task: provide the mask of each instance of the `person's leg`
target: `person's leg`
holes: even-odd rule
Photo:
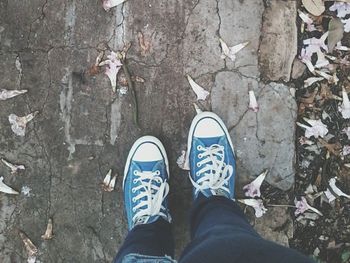
[[[174,243],[172,235],[170,223],[161,218],[154,222],[154,223],[139,225],[133,228],[128,234],[121,248],[119,250],[115,262],[122,262],[121,260],[126,256],[132,254],[136,254],[161,257],[166,256],[174,257]]]
[[[263,262],[276,263],[300,263],[313,262],[312,260],[302,255],[297,251],[284,247],[272,242],[262,239],[251,226],[247,220],[239,207],[235,202],[224,197],[214,196],[207,198],[200,194],[198,198],[195,202],[194,207],[191,213],[191,242],[184,251],[179,263],[191,263],[198,262],[207,263],[211,262],[230,263],[259,263]]]
[[[194,187],[193,195],[194,205],[191,215],[191,242],[181,256],[180,262],[187,263],[199,262],[203,263],[216,262],[224,263],[228,262],[233,263],[267,262],[271,263],[290,262],[296,263],[301,262],[314,262],[297,252],[261,238],[251,226],[234,200],[235,166],[235,157],[231,140],[227,129],[220,118],[212,113],[204,112],[197,115],[192,122],[188,142],[187,162],[190,167],[190,179]]]
[[[168,179],[169,181],[169,169],[167,156],[164,148],[160,141],[154,137],[146,136],[137,140],[132,147],[128,156],[124,172],[123,184],[125,209],[128,221],[129,232],[122,246],[116,255],[115,262],[153,262],[157,260],[160,262],[173,262],[170,258],[174,256],[174,244],[170,226],[171,218],[168,207],[168,202],[167,197],[169,190]]]

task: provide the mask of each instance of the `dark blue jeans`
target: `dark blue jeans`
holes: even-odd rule
[[[179,262],[184,263],[210,263],[214,262],[223,263],[260,263],[264,262],[273,263],[310,263],[314,261],[296,251],[266,240],[260,237],[248,222],[240,208],[235,202],[224,197],[220,197],[214,196],[208,199],[201,194],[195,202],[191,214],[190,225],[191,223],[191,242],[184,250]],[[116,263],[165,262],[174,262],[169,257],[174,258],[174,243],[171,230],[171,225],[162,219],[151,224],[139,225],[130,231],[118,253],[115,260]]]

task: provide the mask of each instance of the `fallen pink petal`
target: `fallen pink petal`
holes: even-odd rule
[[[320,211],[313,207],[308,204],[306,199],[305,197],[301,197],[301,199],[299,202],[296,198],[294,201],[296,208],[295,215],[303,214],[305,211],[310,210],[322,216],[323,215]]]
[[[309,50],[309,52],[316,53],[318,52],[316,51],[323,49],[324,51],[328,51],[328,48],[325,42],[328,36],[328,32],[325,32],[320,38],[312,37],[314,38],[305,39],[303,42],[303,44],[309,46],[305,48]]]
[[[310,72],[314,72],[315,69],[311,61],[312,54],[310,54],[304,47],[301,51],[300,57],[299,57],[302,62],[306,65]]]
[[[268,170],[267,170],[262,173],[253,181],[251,183],[244,186],[243,189],[245,192],[245,196],[254,198],[255,197],[260,197],[261,195],[260,188],[268,172]]]
[[[2,158],[1,161],[11,170],[11,174],[15,174],[18,170],[25,170],[25,166],[23,165],[21,165],[13,164],[6,160]]]
[[[253,90],[250,90],[249,93],[249,109],[253,111],[254,112],[258,112],[259,110],[259,106],[258,104]]]
[[[305,119],[305,120],[310,126],[297,122],[297,125],[305,129],[305,137],[308,138],[313,137],[317,138],[319,137],[323,138],[328,132],[328,129],[326,125],[321,122],[323,121],[319,120],[315,120]]]
[[[331,11],[336,11],[337,13],[337,17],[338,17],[342,18],[349,14],[350,14],[350,4],[345,2],[334,2],[334,4],[328,9]]]

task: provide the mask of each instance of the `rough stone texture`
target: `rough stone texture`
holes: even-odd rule
[[[290,95],[288,87],[282,84],[271,83],[267,85],[260,84],[260,92],[257,98],[260,109],[258,113],[248,111],[242,116],[240,121],[234,125],[231,134],[235,146],[238,159],[238,166],[237,168],[238,174],[246,176],[239,177],[239,181],[247,176],[252,176],[251,178],[259,174],[265,169],[269,169],[269,173],[266,178],[267,182],[283,190],[288,190],[293,186],[294,180],[294,123],[296,116],[296,104],[293,97]],[[247,95],[247,86],[240,92]]]
[[[218,113],[229,126],[237,149],[239,180],[246,183],[266,167],[271,170],[267,181],[282,189],[288,189],[293,185],[294,131],[295,105],[286,85],[277,84],[259,84],[258,49],[271,48],[271,43],[259,43],[264,7],[262,1],[156,0],[138,1],[130,0],[107,13],[103,10],[100,1],[68,0],[42,0],[24,1],[0,1],[0,88],[14,89],[21,88],[30,90],[27,94],[0,103],[0,157],[26,165],[27,169],[14,176],[0,163],[0,175],[4,177],[6,183],[19,190],[24,186],[31,188],[29,196],[22,194],[18,196],[0,195],[0,262],[25,262],[26,254],[17,232],[18,228],[24,230],[38,247],[40,262],[110,262],[127,234],[121,185],[123,168],[130,146],[141,135],[151,134],[161,138],[167,149],[172,172],[170,200],[178,255],[188,240],[188,213],[191,203],[191,187],[186,173],[175,165],[177,157],[185,146],[188,128],[195,113],[192,104],[196,99],[184,76],[188,73],[200,84],[211,91],[211,99],[200,103],[202,107]],[[108,79],[102,74],[92,77],[85,73],[95,60],[101,50],[119,50],[128,42],[133,43],[127,57],[131,74],[145,78],[145,83],[136,83],[141,129],[136,128],[132,120],[131,97],[112,93]],[[24,115],[39,109],[40,114],[29,124],[25,138],[14,136],[7,119],[9,114]],[[251,44],[240,52],[235,63],[220,58],[219,35],[231,46],[248,40]],[[116,190],[110,193],[101,191],[100,183],[110,168],[119,173]],[[256,114],[247,110],[249,82],[256,92],[261,110]],[[53,217],[55,237],[50,241],[40,240],[49,217]],[[137,32],[142,32],[151,45],[150,50],[143,52],[138,43]],[[284,8],[282,20],[289,19],[289,24],[294,24],[295,8]],[[264,230],[262,234],[283,242],[277,235]],[[287,29],[281,36],[291,38],[294,33]],[[284,67],[280,76],[287,74]]]
[[[262,34],[259,57],[262,77],[271,80],[278,81],[280,80],[285,81],[289,81],[291,72],[292,63],[297,51],[297,29],[295,21],[296,17],[297,1],[291,0],[284,1],[276,0],[270,0],[268,4],[267,8],[265,9],[262,28]]]
[[[269,207],[267,212],[263,217],[256,219],[252,223],[257,232],[263,235],[267,239],[288,247],[289,245],[289,239],[293,237],[293,222],[290,217],[288,211],[287,207]]]
[[[291,75],[292,79],[297,79],[302,76],[306,69],[306,65],[303,62],[302,63],[300,59],[296,58],[293,61],[292,70]]]

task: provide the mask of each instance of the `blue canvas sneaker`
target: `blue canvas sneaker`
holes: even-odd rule
[[[127,160],[124,172],[124,178],[123,182],[125,209],[127,216],[129,231],[135,226],[141,224],[146,224],[155,222],[160,217],[164,218],[166,221],[171,222],[171,217],[169,212],[167,196],[169,192],[169,169],[167,156],[163,145],[158,139],[152,136],[145,136],[140,138],[135,142],[130,151]]]
[[[187,150],[187,162],[190,168],[190,179],[194,187],[193,192],[194,200],[200,192],[207,197],[214,195],[224,196],[230,199],[234,199],[235,173],[236,165],[234,151],[231,139],[228,131],[222,120],[215,114],[211,112],[200,112],[193,120],[189,132]]]

